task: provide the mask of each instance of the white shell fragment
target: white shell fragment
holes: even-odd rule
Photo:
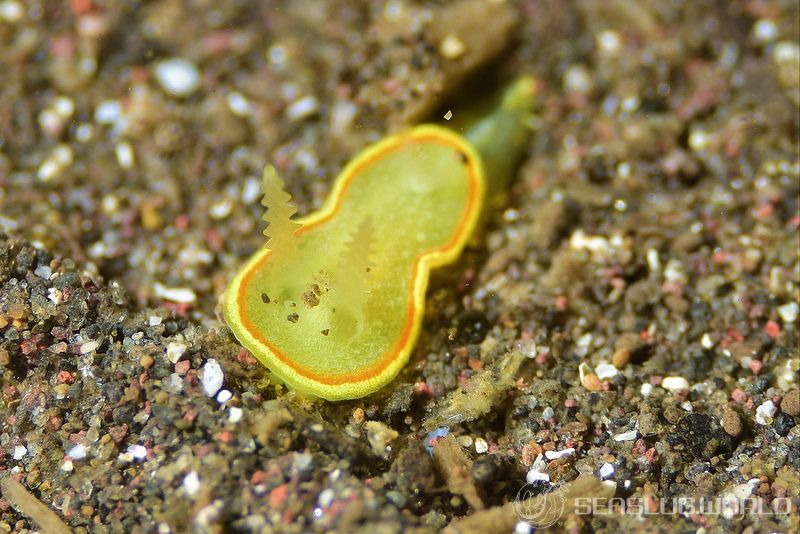
[[[157,64],[155,68],[155,76],[164,91],[171,96],[180,97],[186,97],[190,95],[198,89],[200,85],[200,73],[197,67],[191,62],[182,58],[171,58],[162,61]]]
[[[207,396],[212,397],[219,391],[223,384],[224,375],[221,367],[216,359],[209,359],[203,367],[201,371],[201,381],[204,391]]]
[[[668,377],[665,377],[662,382],[662,387],[670,391],[685,391],[689,389],[689,383],[685,378],[677,376],[672,376]]]

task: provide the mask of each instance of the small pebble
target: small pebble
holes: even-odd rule
[[[689,389],[689,383],[685,378],[681,377],[673,376],[664,378],[661,384],[663,388],[672,391],[685,391]]]
[[[60,132],[63,126],[63,121],[54,110],[48,108],[43,110],[38,116],[37,120],[41,129],[49,135],[56,137]]]
[[[193,496],[199,491],[200,487],[200,481],[197,472],[192,471],[186,475],[183,480],[182,485],[186,492],[189,496]]]
[[[228,421],[232,423],[238,423],[242,419],[243,415],[243,410],[238,407],[231,407],[229,410],[229,414]]]
[[[788,392],[782,399],[780,406],[782,411],[792,416],[800,415],[800,390],[795,389]]]
[[[760,19],[754,24],[753,33],[756,40],[761,43],[764,44],[772,42],[776,40],[778,36],[778,30],[774,22],[769,19]]]
[[[597,376],[600,380],[605,380],[613,377],[619,374],[618,369],[613,365],[606,363],[601,363],[595,367],[595,371]]]
[[[800,43],[788,41],[782,41],[775,44],[772,55],[773,61],[777,69],[777,76],[779,81],[784,89],[796,90],[800,84]]]
[[[351,127],[358,111],[358,107],[348,100],[337,100],[333,105],[330,114],[330,121],[331,129],[334,133],[341,134],[346,133]]]
[[[231,212],[233,207],[233,203],[232,199],[226,197],[213,204],[209,208],[209,214],[212,219],[219,220],[225,219]]]
[[[334,490],[327,488],[319,494],[318,501],[319,506],[324,509],[329,508],[334,501],[336,496]]]
[[[731,398],[735,401],[741,404],[747,401],[747,395],[741,389],[737,388],[735,388],[731,393]]]
[[[37,174],[38,179],[43,182],[48,182],[58,176],[64,169],[72,164],[73,158],[73,152],[70,146],[64,143],[56,145],[48,157],[43,161],[39,167]]]
[[[190,95],[198,89],[200,85],[200,73],[197,67],[191,62],[182,58],[171,58],[159,62],[155,68],[155,75],[157,80],[166,93],[172,96],[179,97],[185,97]]]
[[[365,425],[368,441],[373,451],[377,454],[382,456],[391,451],[390,443],[398,437],[399,433],[381,422],[377,421],[368,421]]]
[[[778,307],[778,312],[785,325],[788,324],[794,323],[797,318],[800,311],[800,307],[797,302],[792,302]]]
[[[99,341],[94,340],[81,344],[80,349],[81,354],[87,354],[91,352],[96,350],[99,346]]]
[[[759,479],[752,479],[747,482],[743,484],[740,484],[734,487],[732,492],[735,497],[740,500],[748,498],[752,493],[755,488],[759,484]]]
[[[613,353],[612,359],[612,363],[614,367],[618,369],[623,368],[627,364],[630,359],[630,350],[626,348],[620,348]]]
[[[235,91],[228,94],[226,101],[229,109],[235,114],[239,116],[245,116],[249,114],[253,111],[252,106],[247,98],[239,92]]]
[[[220,391],[219,392],[216,397],[217,402],[221,404],[223,404],[230,400],[233,396],[232,392],[229,390],[225,389]]]
[[[568,93],[587,94],[593,89],[593,80],[592,75],[584,65],[572,65],[564,74],[562,83],[565,91]]]
[[[185,344],[177,342],[170,342],[167,346],[166,352],[169,361],[174,364],[178,362],[187,349],[187,347]]]
[[[122,117],[122,106],[120,102],[116,100],[106,100],[99,103],[95,109],[94,118],[95,121],[101,124],[108,124],[110,125],[116,123]]]
[[[51,106],[54,112],[60,117],[64,119],[69,119],[73,114],[75,110],[75,106],[74,102],[71,98],[64,96],[57,96],[53,101]]]
[[[530,340],[523,339],[517,340],[514,344],[514,351],[518,352],[527,358],[531,358],[532,359],[537,357],[540,349],[544,349],[544,347],[537,347],[534,341]]]
[[[76,127],[75,132],[75,136],[76,140],[82,143],[86,143],[91,140],[94,134],[94,128],[91,124],[87,123],[81,123]]]
[[[132,458],[135,459],[140,460],[145,458],[147,454],[147,449],[143,445],[137,444],[133,444],[128,447],[127,452],[131,454]]]
[[[706,150],[709,146],[711,141],[711,137],[708,133],[701,129],[695,129],[689,134],[688,143],[691,149],[696,152],[700,152]]]
[[[366,416],[364,409],[360,407],[356,407],[353,411],[352,416],[354,421],[359,424],[363,422]]]
[[[78,444],[73,447],[67,454],[68,457],[73,460],[79,460],[84,459],[87,455],[87,450],[82,444]]]
[[[285,46],[279,43],[277,43],[269,47],[266,53],[266,55],[271,64],[279,69],[285,65],[288,54]]]
[[[474,439],[474,444],[476,453],[481,454],[485,454],[488,450],[488,444],[484,438],[480,437]]]
[[[652,248],[647,250],[646,254],[646,258],[649,268],[651,272],[660,272],[662,267],[658,250]]]
[[[468,448],[472,446],[473,442],[473,440],[471,436],[467,435],[463,435],[456,438],[459,445],[464,448]]]
[[[773,424],[773,428],[776,434],[783,437],[787,436],[796,423],[795,419],[791,416],[784,412],[780,412],[774,417]]]
[[[579,376],[581,383],[586,390],[596,392],[602,390],[602,383],[597,375],[591,371],[591,367],[584,361],[579,367]]]
[[[201,370],[201,383],[205,393],[208,397],[212,397],[219,391],[223,384],[224,378],[223,370],[216,359],[209,359],[205,364]]]
[[[115,146],[115,153],[118,163],[122,169],[129,170],[134,167],[135,160],[132,146],[127,142],[121,142]]]
[[[319,105],[317,98],[313,96],[306,96],[298,99],[291,103],[286,109],[286,118],[291,121],[299,121],[311,116],[317,112]]]
[[[601,479],[608,479],[614,474],[615,470],[613,465],[609,463],[604,463],[600,468],[598,473]]]
[[[560,451],[545,451],[544,456],[549,460],[553,460],[561,458],[561,457],[570,456],[574,454],[575,450],[574,448],[567,448]]]
[[[24,14],[24,7],[22,3],[12,0],[0,2],[0,19],[1,19],[7,22],[13,23],[21,20]]]
[[[726,408],[723,413],[721,420],[721,424],[725,432],[730,435],[736,437],[742,432],[742,426],[741,419],[737,412],[730,408]]]
[[[548,474],[540,471],[536,469],[532,469],[528,471],[526,477],[526,481],[528,484],[532,484],[538,481],[544,481],[549,482],[550,478]]]
[[[756,414],[755,418],[757,423],[761,425],[768,425],[772,424],[773,420],[772,419],[776,412],[777,412],[777,408],[771,400],[767,400],[756,408]]]
[[[171,373],[168,378],[164,383],[165,389],[166,390],[173,393],[180,393],[183,388],[183,380],[181,376],[177,373]]]
[[[260,182],[256,179],[251,177],[245,180],[242,188],[241,199],[245,204],[251,204],[258,200],[262,195]]]
[[[638,432],[634,429],[615,435],[613,439],[618,442],[630,441],[636,439]]]
[[[12,457],[15,460],[20,460],[26,455],[28,451],[26,447],[20,445],[16,446],[15,446],[13,450]]]
[[[439,46],[439,53],[444,57],[448,59],[456,59],[462,56],[466,51],[466,45],[459,37],[453,34],[448,34],[441,42]]]
[[[153,289],[155,296],[171,302],[184,303],[192,303],[196,301],[197,297],[193,290],[189,288],[173,287],[167,287],[157,282],[153,284]]]
[[[687,283],[688,279],[686,274],[684,265],[679,261],[675,259],[670,259],[667,264],[664,270],[664,278],[668,281],[683,284]]]
[[[140,359],[140,364],[144,369],[148,369],[152,366],[154,362],[154,358],[150,355],[148,354],[144,354]]]
[[[300,453],[295,453],[294,458],[292,463],[292,467],[298,471],[303,472],[307,471],[311,467],[313,463],[313,456],[308,452],[304,452]]]
[[[596,43],[599,49],[606,55],[616,55],[620,50],[622,46],[622,41],[620,35],[616,32],[612,30],[606,30],[599,33],[596,38]]]
[[[35,275],[46,280],[51,276],[52,270],[49,266],[45,265],[39,265],[34,271]]]

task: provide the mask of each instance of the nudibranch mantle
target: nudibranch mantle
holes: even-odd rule
[[[269,248],[273,241],[250,258],[226,289],[223,311],[227,323],[241,344],[286,383],[300,391],[329,400],[354,399],[373,393],[391,381],[406,364],[419,332],[430,270],[456,260],[479,220],[487,183],[480,157],[470,142],[446,128],[426,124],[384,139],[364,150],[342,170],[321,209],[298,221],[301,225],[289,238],[291,246]]]

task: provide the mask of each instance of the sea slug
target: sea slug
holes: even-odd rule
[[[461,135],[439,125],[422,125],[386,138],[365,149],[344,168],[322,208],[295,223],[290,198],[272,166],[265,168],[263,181],[267,245],[251,257],[227,287],[222,308],[227,323],[240,343],[282,380],[299,391],[330,400],[356,399],[374,392],[392,380],[407,361],[417,337],[424,312],[424,301],[430,270],[456,260],[479,221],[487,187],[483,161],[504,162],[515,158],[528,134],[524,114],[532,106],[533,81],[527,77],[514,84],[493,113],[475,122],[477,129]],[[485,143],[470,142],[470,135]]]

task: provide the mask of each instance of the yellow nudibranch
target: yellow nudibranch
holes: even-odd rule
[[[529,137],[528,115],[533,105],[533,79],[523,78],[510,85],[491,112],[465,129],[463,136],[438,125],[421,125],[384,139],[360,152],[342,171],[322,208],[296,222],[290,218],[296,213],[273,167],[265,168],[263,182],[267,245],[248,260],[226,289],[223,307],[224,318],[240,343],[282,380],[301,392],[333,401],[363,397],[388,384],[406,364],[419,332],[424,311],[425,292],[431,270],[456,260],[478,223],[487,193],[506,187],[515,163]],[[501,167],[503,177],[494,173],[493,166]]]

